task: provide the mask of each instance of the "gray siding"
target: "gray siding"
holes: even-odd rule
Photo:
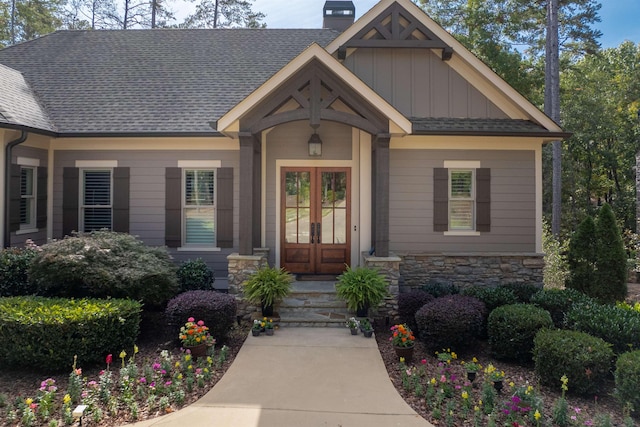
[[[226,255],[238,250],[238,223],[237,218],[238,200],[238,151],[56,151],[54,157],[55,167],[53,197],[54,211],[53,238],[62,238],[62,172],[64,167],[75,167],[75,160],[118,160],[118,167],[130,167],[130,234],[138,236],[148,245],[157,246],[165,246],[165,167],[178,167],[178,160],[221,160],[222,167],[234,167],[234,209],[236,213],[234,221],[234,248],[224,249],[218,252],[179,251],[172,249],[171,253],[177,261],[202,257],[215,272],[216,277],[226,279],[227,265]]]
[[[488,252],[535,252],[535,160],[533,151],[526,151],[396,150],[391,150],[390,179],[390,249],[397,253]],[[442,167],[445,160],[481,161],[481,167],[491,168],[491,231],[477,236],[446,236],[439,232],[433,232],[433,168]]]
[[[344,65],[407,117],[444,117],[467,118],[508,118],[505,114],[438,56],[429,50],[423,49],[370,49],[360,48],[344,61]]]
[[[324,121],[318,131],[322,141],[322,156],[317,158],[308,157],[308,140],[312,132],[307,122],[293,122],[276,127],[267,134],[266,150],[267,154],[266,161],[266,228],[265,232],[266,240],[266,246],[272,249],[269,254],[269,262],[272,266],[275,261],[275,249],[278,236],[276,236],[276,224],[278,220],[276,216],[276,205],[281,202],[276,199],[276,187],[279,180],[276,176],[276,159],[321,160],[352,160],[352,127]]]
[[[30,147],[22,145],[17,145],[12,151],[12,163],[16,163],[18,157],[24,157],[38,159],[40,162],[40,166],[46,168],[48,164],[47,150]],[[19,247],[23,246],[27,239],[31,239],[35,244],[40,245],[46,243],[46,228],[40,228],[36,233],[21,234],[11,233],[11,245],[14,246]]]

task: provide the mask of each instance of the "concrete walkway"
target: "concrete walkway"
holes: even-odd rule
[[[405,403],[389,379],[374,338],[368,340],[362,336],[351,336],[347,328],[281,328],[272,336],[248,337],[233,363],[219,382],[199,401],[177,412],[135,424],[135,426],[202,427],[297,427],[301,426],[368,427],[433,427]]]

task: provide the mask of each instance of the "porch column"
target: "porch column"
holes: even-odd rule
[[[246,132],[241,132],[239,135],[240,144],[239,193],[240,198],[239,203],[239,255],[253,255],[253,247],[260,247],[260,238],[260,169],[261,165],[260,158],[260,144],[258,138],[253,134]]]
[[[389,152],[390,134],[378,134],[373,139],[373,157],[374,185],[373,189],[374,193],[374,239],[375,255],[378,257],[389,257],[389,167]]]

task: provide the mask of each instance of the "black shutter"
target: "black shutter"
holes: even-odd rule
[[[113,220],[112,227],[113,231],[129,233],[129,232],[130,182],[130,169],[127,167],[116,167],[113,171]]]
[[[11,164],[10,174],[9,193],[10,204],[9,207],[9,221],[10,231],[14,232],[20,229],[20,214],[21,192],[21,166],[16,164]]]
[[[166,168],[165,179],[165,243],[167,247],[181,247],[182,239],[181,233],[182,229],[182,217],[181,213],[182,207],[181,199],[182,193],[182,169],[177,167]]]
[[[491,223],[490,172],[490,168],[478,168],[476,171],[476,231],[481,232],[489,232]]]
[[[40,229],[41,228],[46,228],[47,224],[47,177],[47,167],[37,167],[37,191],[36,214],[36,227]]]
[[[448,183],[449,177],[447,168],[434,168],[434,187],[433,222],[434,232],[441,232],[448,231],[448,218],[449,214],[448,209],[448,200],[449,190]]]
[[[63,229],[62,227],[63,236],[70,235],[72,231],[78,231],[79,207],[79,168],[71,167],[65,167],[63,170]]]
[[[217,198],[216,213],[217,217],[216,226],[216,233],[217,247],[224,248],[233,248],[233,168],[217,168]]]

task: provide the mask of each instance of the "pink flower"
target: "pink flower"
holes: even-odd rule
[[[106,364],[109,365],[112,363],[113,359],[113,358],[112,354],[108,354],[106,357]]]
[[[581,412],[581,408],[577,407],[574,407],[574,411],[578,414]]]
[[[200,320],[197,322],[198,326],[204,326],[205,324],[203,320]]]
[[[189,322],[193,322],[196,320],[192,317],[190,317],[186,320]]]
[[[447,380],[445,376],[446,375],[442,375],[440,379],[440,382],[445,383],[447,382]]]
[[[426,359],[422,359],[421,362],[423,365],[427,363],[427,360]]]

